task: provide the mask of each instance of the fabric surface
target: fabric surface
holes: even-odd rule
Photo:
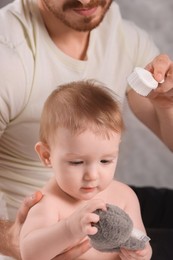
[[[152,248],[153,252],[152,259],[150,260],[172,260],[173,258],[172,242],[173,240],[173,229],[155,229],[149,228],[151,229],[147,229],[147,232],[150,237],[151,237],[151,241],[150,241]]]

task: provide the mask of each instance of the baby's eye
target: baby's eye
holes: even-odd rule
[[[72,165],[79,165],[83,163],[83,161],[69,161],[69,164]]]
[[[104,159],[100,161],[102,164],[107,164],[111,162],[111,160],[106,160]]]

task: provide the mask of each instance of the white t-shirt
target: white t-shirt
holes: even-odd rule
[[[47,97],[58,85],[77,80],[86,79],[95,79],[101,81],[116,92],[122,103],[127,87],[127,77],[132,71],[135,66],[144,66],[158,54],[158,50],[145,32],[138,28],[132,23],[122,20],[117,4],[113,2],[102,23],[95,29],[91,32],[87,55],[87,60],[83,61],[73,59],[62,52],[53,42],[50,38],[45,28],[35,0],[16,0],[11,4],[0,10],[0,88],[0,133],[1,137],[0,144],[0,191],[4,194],[7,205],[10,218],[14,218],[16,211],[24,197],[40,187],[44,185],[45,181],[53,174],[41,164],[37,155],[34,149],[34,145],[38,141],[39,121],[44,101]]]

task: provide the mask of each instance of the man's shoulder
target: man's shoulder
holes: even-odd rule
[[[120,33],[124,35],[125,38],[126,36],[128,41],[132,38],[144,37],[148,36],[148,34],[143,29],[138,26],[133,22],[122,17],[121,12],[119,5],[115,2],[113,1],[107,13],[107,15],[104,20],[105,20],[105,23],[109,23],[110,26],[116,30],[116,28],[114,27],[117,23],[118,28]]]
[[[102,24],[108,24],[108,26],[112,27],[114,24],[114,27],[116,23],[117,25],[121,20],[122,22],[122,19],[120,9],[117,3],[113,1],[106,14],[104,19],[103,20]]]
[[[21,43],[21,41],[25,40],[28,33],[31,29],[32,24],[30,16],[30,12],[27,5],[26,6],[25,0],[18,0],[11,3],[0,9],[0,43],[3,44],[10,45],[8,46],[14,47]]]

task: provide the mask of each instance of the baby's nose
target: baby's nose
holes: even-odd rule
[[[98,177],[98,169],[95,167],[88,167],[85,172],[84,179],[87,180],[96,180]]]

